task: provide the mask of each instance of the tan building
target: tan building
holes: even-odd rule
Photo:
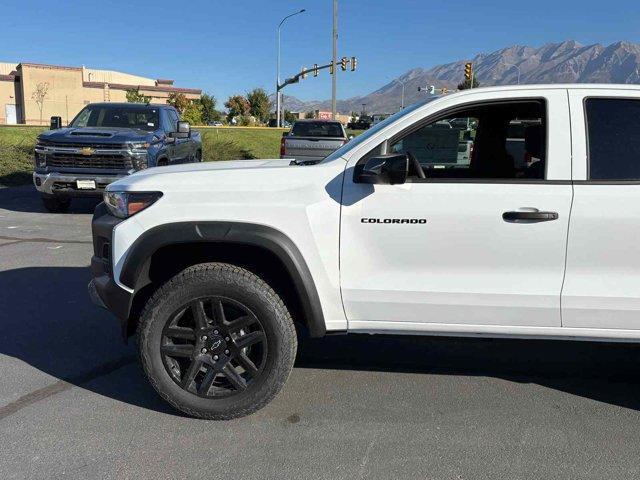
[[[51,116],[61,116],[64,124],[68,124],[85,105],[95,102],[126,102],[126,90],[137,89],[141,94],[151,97],[151,103],[165,103],[169,95],[175,92],[184,94],[191,99],[199,99],[202,91],[197,89],[175,87],[172,80],[152,79],[114,71],[91,69],[83,67],[72,67],[27,63],[0,63],[0,124],[17,124],[48,125]],[[46,90],[42,104],[42,110],[36,99],[38,90]]]

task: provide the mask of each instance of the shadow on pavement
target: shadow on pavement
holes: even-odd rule
[[[517,382],[533,383],[599,401],[636,410],[640,409],[640,393],[637,378],[640,357],[635,345],[556,341],[471,339],[389,336],[349,335],[304,340],[300,346],[296,368],[307,368],[396,372],[423,372],[433,374],[495,377]],[[97,382],[90,381],[120,367],[137,361],[133,345],[125,346],[121,341],[118,324],[109,313],[91,305],[86,292],[90,272],[85,268],[57,267],[16,269],[0,272],[0,305],[3,333],[0,337],[0,353],[19,359],[45,373],[108,397],[144,408],[174,414],[178,414],[157,397],[138,369],[126,369],[127,375],[110,375]]]
[[[43,206],[40,195],[32,185],[24,185],[26,186],[0,188],[0,209],[3,209],[16,212],[39,213],[49,213]],[[92,214],[97,204],[101,201],[101,197],[87,197],[85,198],[74,198],[71,203],[69,213],[88,213]],[[63,213],[50,213],[52,215],[66,215]]]

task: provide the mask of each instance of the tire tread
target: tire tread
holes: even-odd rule
[[[141,363],[145,373],[154,389],[162,398],[175,408],[193,417],[214,420],[227,420],[248,415],[262,408],[276,396],[285,384],[293,367],[297,348],[296,332],[293,320],[282,299],[265,281],[250,271],[235,265],[223,263],[205,263],[189,267],[169,280],[155,291],[147,303],[141,315],[137,337]],[[252,405],[229,413],[212,413],[196,410],[174,399],[159,386],[157,379],[151,367],[152,363],[143,345],[148,337],[156,309],[163,298],[171,291],[187,288],[187,283],[194,280],[206,280],[216,275],[226,283],[231,283],[252,293],[265,297],[274,318],[282,320],[275,322],[280,334],[292,340],[288,342],[280,342],[280,348],[276,355],[279,360],[270,376],[276,381],[268,383],[268,388],[265,395]]]

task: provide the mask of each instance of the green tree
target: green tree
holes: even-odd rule
[[[228,112],[227,118],[230,122],[234,117],[240,117],[249,115],[250,109],[250,105],[248,101],[244,96],[240,95],[235,95],[230,97],[224,105]]]
[[[239,126],[255,126],[256,124],[254,117],[249,115],[242,115],[244,116],[240,116],[237,120]]]
[[[169,94],[167,101],[167,103],[175,108],[181,115],[191,102],[186,96],[185,94],[181,93],[174,92]]]
[[[472,88],[478,88],[480,84],[475,76],[473,76],[473,87],[471,87],[471,80],[466,79],[462,82],[458,84],[457,89],[460,90],[464,90]]]
[[[298,119],[297,118],[291,111],[287,110],[285,110],[284,113],[284,121],[291,123]]]
[[[151,96],[146,96],[140,93],[138,89],[132,89],[126,89],[126,98],[127,102],[132,103],[140,103],[149,104],[151,100]]]
[[[315,112],[313,111],[309,111],[305,113],[304,118],[307,119],[314,119],[315,117]]]
[[[265,90],[261,88],[256,88],[249,92],[248,92],[246,97],[250,105],[249,113],[259,121],[263,123],[268,122],[271,103]]]
[[[181,114],[181,119],[188,122],[192,125],[202,125],[206,123],[203,120],[203,108],[202,104],[198,101],[188,102],[188,105],[184,109],[184,110]]]
[[[216,98],[212,95],[204,93],[201,97],[199,101],[202,107],[202,120],[203,124],[207,125],[214,121],[219,121],[221,117],[220,112],[216,108]]]

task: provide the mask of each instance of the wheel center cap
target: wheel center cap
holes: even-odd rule
[[[217,353],[221,352],[225,350],[227,346],[226,342],[222,336],[216,335],[211,335],[209,343],[209,348],[211,352]]]

